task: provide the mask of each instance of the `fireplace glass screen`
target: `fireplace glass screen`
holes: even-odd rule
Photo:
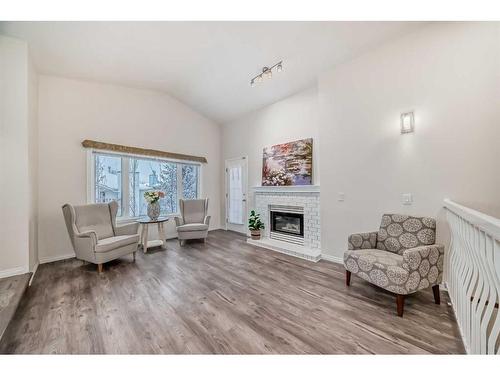
[[[304,236],[303,221],[303,214],[284,212],[275,211],[271,211],[271,231],[292,235],[303,237]]]

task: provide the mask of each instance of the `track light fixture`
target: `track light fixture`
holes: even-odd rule
[[[275,64],[270,67],[263,67],[262,69],[262,73],[258,74],[258,75],[251,79],[250,84],[253,87],[256,83],[260,83],[261,82],[265,79],[271,79],[273,75],[273,69],[275,69],[277,73],[278,72],[282,72],[283,70],[283,61],[279,61],[279,62]]]

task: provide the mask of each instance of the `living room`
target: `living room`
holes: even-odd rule
[[[4,177],[0,185],[0,251],[0,354],[500,354],[500,181],[499,166],[500,22],[390,21],[79,21],[0,21],[2,139],[0,164]]]

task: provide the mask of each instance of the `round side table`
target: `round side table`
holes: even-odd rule
[[[148,248],[161,246],[162,248],[166,249],[166,237],[164,229],[164,223],[170,219],[166,217],[159,217],[155,220],[152,220],[148,217],[143,217],[136,220],[141,226],[140,242],[142,246],[144,253],[147,253]],[[156,224],[158,227],[159,240],[154,240],[148,241],[148,227],[153,224]]]

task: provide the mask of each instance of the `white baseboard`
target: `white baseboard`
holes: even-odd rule
[[[0,278],[4,278],[19,275],[24,274],[29,272],[28,268],[25,266],[18,266],[20,267],[16,267],[0,271]]]
[[[66,254],[54,256],[40,257],[39,260],[39,264],[41,264],[53,262],[66,259],[73,258],[75,257],[75,254],[73,253],[69,254]]]
[[[38,261],[34,266],[32,272],[31,278],[30,278],[28,286],[31,286],[32,283],[37,270],[40,263]]]
[[[343,258],[331,255],[325,254],[321,254],[321,259],[324,260],[329,261],[340,264],[343,264]]]

